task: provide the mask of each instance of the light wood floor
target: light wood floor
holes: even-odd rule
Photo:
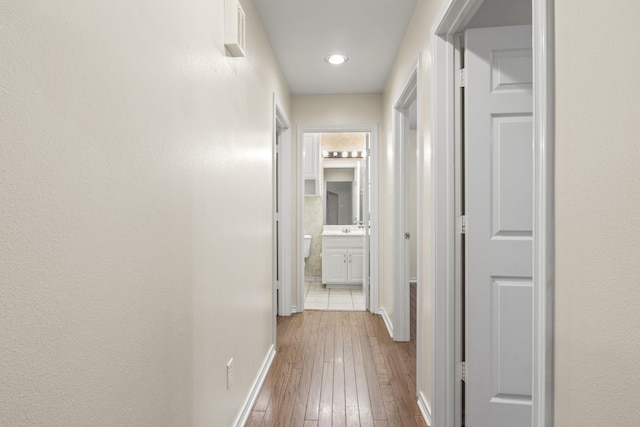
[[[426,426],[417,406],[415,379],[415,343],[396,343],[391,340],[381,318],[368,312],[307,311],[288,317],[280,317],[277,324],[278,332],[277,353],[246,426],[305,426]]]

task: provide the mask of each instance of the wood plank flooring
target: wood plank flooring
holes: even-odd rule
[[[246,426],[252,427],[265,426],[319,427],[328,426],[426,426],[417,406],[415,390],[415,343],[396,343],[390,338],[381,318],[368,312],[307,311],[288,317],[279,317],[277,323],[277,353]]]

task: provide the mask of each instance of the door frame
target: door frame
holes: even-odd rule
[[[273,344],[276,344],[276,318],[278,314],[286,316],[291,315],[291,294],[290,290],[291,284],[291,260],[292,256],[291,243],[291,215],[292,205],[290,196],[291,183],[289,177],[291,173],[291,127],[290,122],[281,104],[274,93],[273,98],[273,189],[273,267],[272,277],[273,285]],[[279,236],[276,236],[276,205],[279,205],[279,225]],[[279,146],[279,174],[276,175],[276,151]],[[278,259],[280,263],[280,282],[277,281],[276,272]],[[280,299],[276,297],[280,289]],[[279,195],[279,203],[275,200]]]
[[[369,310],[373,313],[378,314],[378,259],[379,255],[378,240],[378,129],[377,124],[355,124],[353,125],[298,125],[297,130],[297,170],[296,177],[297,189],[296,193],[297,205],[297,234],[296,287],[297,291],[296,306],[290,309],[294,312],[304,312],[304,297],[303,293],[304,279],[304,256],[303,252],[304,246],[303,238],[304,234],[304,194],[303,164],[304,138],[304,133],[359,132],[370,132],[370,153],[371,159],[369,163],[371,167],[370,199],[371,209],[370,232],[370,242],[369,247],[370,253]],[[288,288],[290,297],[292,288]]]
[[[432,197],[434,238],[431,243],[433,269],[431,273],[434,324],[432,352],[432,389],[434,426],[455,426],[456,418],[456,288],[459,284],[456,279],[456,179],[456,107],[455,35],[464,28],[484,0],[449,0],[440,11],[431,32],[431,57],[433,68],[431,83],[431,136],[433,144]],[[554,369],[553,363],[554,343],[553,321],[555,272],[554,267],[554,125],[555,112],[554,95],[554,0],[532,0],[533,22],[533,130],[534,157],[533,304],[533,389],[532,427],[553,427]]]
[[[420,100],[421,86],[420,80],[421,70],[421,55],[418,55],[414,65],[394,104],[393,116],[395,161],[394,170],[394,193],[397,198],[394,203],[393,220],[394,227],[393,292],[393,311],[392,336],[395,341],[410,341],[410,294],[408,265],[410,255],[404,235],[410,227],[409,220],[409,211],[408,176],[410,156],[409,149],[409,119],[406,113],[411,104],[415,101],[417,105],[416,155],[416,193],[421,195],[422,185],[422,139],[420,114],[421,110]],[[421,210],[419,201],[417,207],[416,225],[417,259],[420,260],[421,252],[420,245],[421,231]],[[417,292],[420,293],[421,262],[417,262]]]

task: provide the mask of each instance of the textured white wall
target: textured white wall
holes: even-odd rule
[[[34,2],[3,0],[0,4],[0,278],[0,425],[122,425],[143,426],[232,425],[271,343],[272,211],[272,92],[289,108],[289,95],[250,1],[243,1],[247,15],[247,59],[225,58],[223,42],[223,1],[160,2],[144,0]],[[224,367],[230,356],[235,358],[235,385],[227,392]]]
[[[334,126],[376,124],[382,123],[382,96],[378,94],[354,94],[352,95],[295,95],[291,97],[292,147],[292,185],[291,196],[293,201],[292,225],[293,229],[292,236],[292,253],[297,254],[297,239],[296,224],[297,218],[296,203],[298,190],[296,181],[297,167],[297,126]],[[297,297],[295,282],[297,275],[297,268],[295,258],[292,264],[292,275],[294,279],[292,289],[292,301],[295,302]]]
[[[640,425],[640,390],[638,386],[640,346],[640,316],[638,308],[640,293],[640,84],[637,77],[640,66],[640,38],[638,32],[640,4],[637,0],[621,0],[605,4],[594,1],[564,0],[556,2],[556,136],[556,267],[556,426],[606,425],[611,426]]]

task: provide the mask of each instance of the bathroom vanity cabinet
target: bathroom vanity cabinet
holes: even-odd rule
[[[322,236],[322,283],[327,285],[327,287],[357,287],[362,285],[363,279],[363,261],[362,236]]]

